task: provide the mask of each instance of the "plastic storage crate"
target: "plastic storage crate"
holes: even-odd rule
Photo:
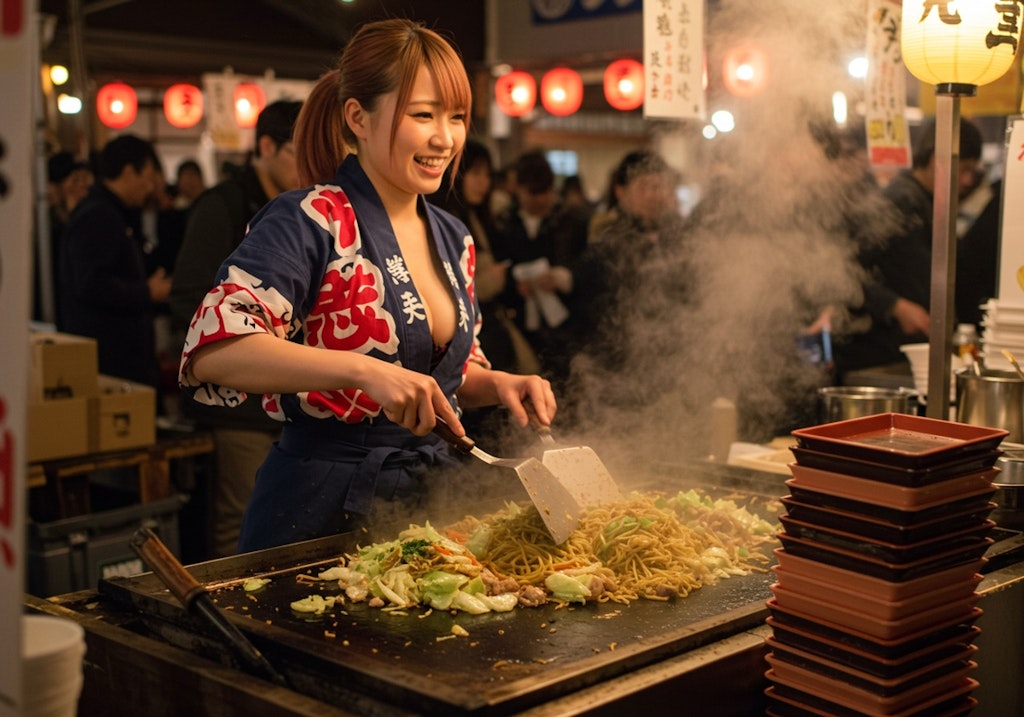
[[[178,513],[188,498],[183,493],[166,499],[98,512],[47,523],[30,522],[28,526],[28,590],[33,596],[46,597],[95,588],[101,578],[130,575],[144,572],[147,568],[129,545],[130,538],[138,528],[145,526],[155,531],[173,554],[179,555]]]

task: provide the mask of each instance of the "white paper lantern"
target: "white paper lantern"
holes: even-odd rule
[[[1006,73],[1013,63],[1021,35],[1022,3],[1018,0],[954,0],[946,3],[933,0],[903,0],[901,49],[904,63],[913,75],[924,82],[936,85],[957,84],[980,86],[994,81]]]

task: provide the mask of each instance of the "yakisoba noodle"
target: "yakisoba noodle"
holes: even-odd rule
[[[598,599],[625,603],[638,598],[661,599],[680,596],[729,574],[742,574],[754,569],[763,569],[768,558],[752,549],[767,536],[755,536],[744,522],[730,515],[730,511],[701,505],[682,520],[674,504],[656,497],[633,493],[627,501],[591,509],[584,514],[577,529],[561,547],[553,544],[536,510],[526,510],[503,517],[495,516],[489,522],[491,529],[483,561],[496,573],[513,577],[523,584],[542,585],[546,577],[557,571],[591,573],[602,579],[605,589]]]

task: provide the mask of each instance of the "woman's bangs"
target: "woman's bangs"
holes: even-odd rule
[[[471,89],[465,69],[457,57],[442,55],[428,58],[427,62],[428,68],[435,80],[442,103],[448,111],[462,111],[468,114],[471,108]]]

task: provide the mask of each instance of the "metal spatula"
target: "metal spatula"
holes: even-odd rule
[[[438,418],[433,431],[459,451],[469,454],[491,465],[513,469],[539,513],[555,544],[562,544],[577,527],[582,506],[551,471],[535,458],[501,458],[493,456],[480,449],[470,437],[457,437],[442,419]]]
[[[542,459],[543,465],[551,471],[577,504],[583,508],[598,506],[623,500],[622,493],[607,467],[593,449],[587,446],[560,447],[545,449]],[[540,423],[531,404],[525,404],[531,425],[538,434],[542,443],[548,446],[555,446],[556,442],[549,427]]]

